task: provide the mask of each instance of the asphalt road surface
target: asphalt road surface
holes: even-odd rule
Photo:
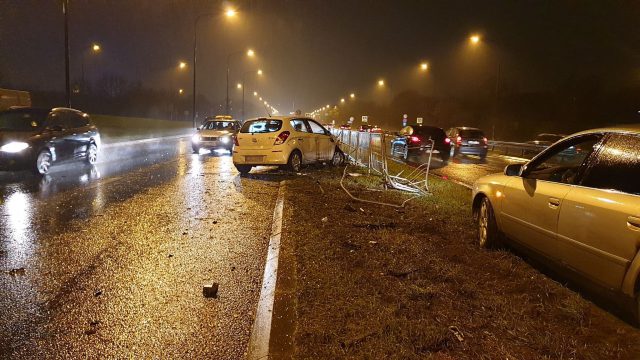
[[[101,155],[101,162],[94,167],[62,166],[42,180],[27,173],[0,174],[0,351],[2,358],[205,358],[236,359],[244,357],[258,299],[280,174],[239,178],[228,154],[191,155],[188,141],[174,139],[106,149]],[[205,298],[202,293],[203,284],[219,282],[218,298]]]

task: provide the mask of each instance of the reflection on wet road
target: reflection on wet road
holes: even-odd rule
[[[44,180],[22,173],[0,175],[0,340],[0,353],[11,358],[112,358],[121,357],[174,358],[178,357],[235,359],[243,357],[257,300],[271,225],[270,221],[281,175],[276,173],[239,178],[228,154],[191,154],[188,142],[183,139],[110,150],[95,167],[60,167]],[[220,283],[218,299],[207,299],[202,296],[202,284],[213,281]]]

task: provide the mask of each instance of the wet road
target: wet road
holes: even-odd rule
[[[526,162],[528,160],[509,156],[495,155],[490,153],[484,160],[472,155],[466,156],[459,156],[452,159],[445,166],[437,158],[433,162],[433,172],[440,176],[458,181],[464,184],[471,185],[479,178],[486,175],[503,172],[505,166],[509,164]]]
[[[280,175],[239,177],[229,155],[192,155],[187,140],[176,139],[106,149],[101,155],[101,161],[96,167],[73,169],[69,166],[60,168],[43,180],[24,173],[0,174],[0,352],[3,358],[218,358],[231,359],[242,358],[248,341],[258,296]],[[218,299],[203,298],[202,285],[209,282],[219,282],[220,288]]]

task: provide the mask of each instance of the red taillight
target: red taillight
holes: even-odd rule
[[[483,137],[484,144],[487,145],[488,143],[488,139],[485,137]]]
[[[290,133],[289,131],[282,131],[277,137],[274,143],[274,145],[280,145],[284,143],[287,139],[289,137]]]
[[[461,136],[457,136],[456,141],[457,144],[461,144],[462,143],[462,139]]]
[[[451,143],[451,139],[447,137],[447,138],[444,139],[444,141],[446,144],[450,144]]]
[[[234,144],[235,146],[239,146],[238,138],[237,136],[233,136],[234,140]]]
[[[410,136],[410,141],[413,143],[417,143],[421,141],[419,137],[415,136]]]

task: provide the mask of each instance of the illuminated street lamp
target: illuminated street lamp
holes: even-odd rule
[[[350,96],[351,99],[355,99],[355,93],[351,93]]]
[[[237,89],[242,89],[243,87],[241,83],[238,83],[237,85]]]
[[[345,99],[343,98],[341,98],[340,101],[341,103],[345,103]]]
[[[378,80],[378,86],[380,87],[384,87],[385,85],[385,81],[383,79],[379,79],[381,80]]]
[[[253,93],[254,96],[257,96],[258,94],[255,90]]]
[[[427,71],[429,68],[429,64],[425,62],[424,62],[420,64],[420,69],[423,71]]]
[[[95,52],[99,52],[101,49],[100,45],[96,43],[95,42],[92,46],[92,50]]]
[[[227,63],[226,84],[226,89],[225,110],[226,114],[228,115],[230,111],[229,108],[229,81],[230,67],[230,63],[231,57],[235,55],[239,55],[244,53],[244,51],[239,51],[228,54],[227,59]],[[255,56],[255,51],[251,49],[246,50],[246,55],[251,58]]]
[[[183,61],[180,61],[178,67],[181,71],[182,70],[186,69],[187,65],[187,63]]]
[[[236,16],[237,15],[237,11],[235,9],[231,8],[227,8],[227,10],[225,12],[225,16],[228,18],[232,18]]]
[[[478,34],[474,34],[469,37],[469,40],[472,45],[476,45],[480,43],[481,38]]]
[[[178,94],[181,95],[185,94],[184,93],[184,88],[183,90],[182,88],[178,90]]]

